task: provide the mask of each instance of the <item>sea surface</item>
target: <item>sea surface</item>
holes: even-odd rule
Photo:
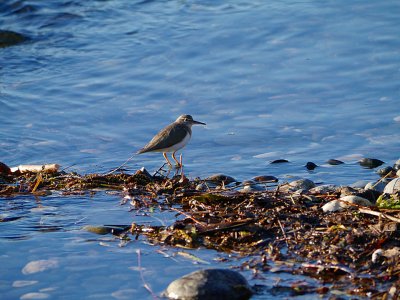
[[[0,161],[9,165],[55,163],[78,173],[106,172],[119,165],[148,142],[159,129],[173,121],[181,114],[189,114],[208,125],[193,127],[192,139],[183,152],[186,175],[192,178],[222,173],[244,180],[259,175],[275,175],[282,182],[298,178],[307,178],[319,183],[350,184],[360,180],[378,180],[376,171],[359,167],[357,161],[364,157],[378,158],[391,166],[400,156],[400,2],[395,0],[381,1],[223,1],[79,0],[29,1],[2,0],[0,4],[0,29],[24,34],[28,41],[0,49]],[[99,237],[82,230],[82,226],[97,224],[128,224],[132,222],[169,223],[175,219],[175,214],[161,213],[148,217],[119,204],[120,195],[101,192],[91,196],[63,196],[56,193],[41,199],[29,196],[0,199],[0,217],[16,220],[0,223],[0,294],[7,299],[35,299],[35,293],[44,294],[53,299],[153,299],[143,285],[142,275],[157,294],[174,278],[202,267],[228,267],[215,259],[224,254],[206,250],[191,251],[211,265],[205,265],[176,254],[178,250],[151,247],[142,240],[124,245],[108,236]],[[127,167],[131,173],[143,166],[153,173],[163,162],[162,154],[150,153],[134,157]],[[29,262],[47,260],[49,268],[37,273],[28,273],[24,268]],[[268,286],[279,280],[289,283],[300,278],[274,274],[262,283]],[[328,166],[326,161],[332,158],[344,161],[344,165]],[[309,172],[304,166],[309,160],[320,166]],[[287,159],[289,164],[269,164],[275,159]],[[237,266],[241,259],[231,258],[230,263]],[[252,284],[256,283],[249,273],[243,272]],[[274,297],[267,293],[257,298],[266,299]]]

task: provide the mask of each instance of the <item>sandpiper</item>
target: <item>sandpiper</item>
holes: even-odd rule
[[[189,141],[191,137],[192,133],[191,126],[197,124],[206,125],[205,123],[193,120],[192,115],[181,115],[172,123],[164,128],[156,135],[153,138],[148,144],[137,152],[139,154],[149,152],[162,152],[165,159],[170,167],[172,167],[171,163],[167,156],[167,152],[172,152],[172,157],[175,161],[178,168],[182,168],[182,159],[179,163],[175,156],[175,153],[186,145]]]

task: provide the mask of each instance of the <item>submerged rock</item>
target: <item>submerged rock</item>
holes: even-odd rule
[[[51,259],[47,260],[42,260],[32,261],[25,265],[25,266],[22,270],[23,275],[27,275],[45,271],[59,267],[58,266],[58,260],[54,259]]]
[[[396,178],[392,180],[385,186],[385,187],[383,192],[387,194],[392,194],[396,193],[400,191],[400,178]]]
[[[163,296],[168,297],[169,299],[192,300],[216,300],[229,299],[236,300],[249,299],[252,294],[252,290],[247,281],[241,274],[235,271],[226,269],[206,269],[193,272],[178,279],[172,282],[163,293]]]
[[[336,159],[330,159],[326,162],[330,165],[338,165],[343,164],[345,163],[341,161]]]
[[[11,46],[16,45],[23,42],[27,40],[28,38],[21,34],[16,32],[4,30],[0,30],[0,48],[7,47]]]
[[[286,163],[290,162],[289,161],[285,159],[279,159],[275,160],[269,163],[271,164]]]
[[[305,166],[308,170],[313,170],[317,167],[318,167],[315,163],[311,162],[307,162]]]
[[[377,167],[383,164],[384,162],[378,159],[370,158],[364,158],[359,161],[359,164],[363,167],[372,169]]]

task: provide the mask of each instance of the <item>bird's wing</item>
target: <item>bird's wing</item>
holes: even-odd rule
[[[159,150],[169,148],[185,138],[187,134],[190,134],[185,126],[178,124],[170,124],[159,132],[147,145],[138,151],[139,154],[142,153]]]

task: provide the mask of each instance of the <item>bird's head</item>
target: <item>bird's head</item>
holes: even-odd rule
[[[175,122],[180,123],[182,123],[190,126],[193,125],[199,124],[200,125],[206,125],[205,123],[197,121],[195,121],[191,115],[180,115]]]

